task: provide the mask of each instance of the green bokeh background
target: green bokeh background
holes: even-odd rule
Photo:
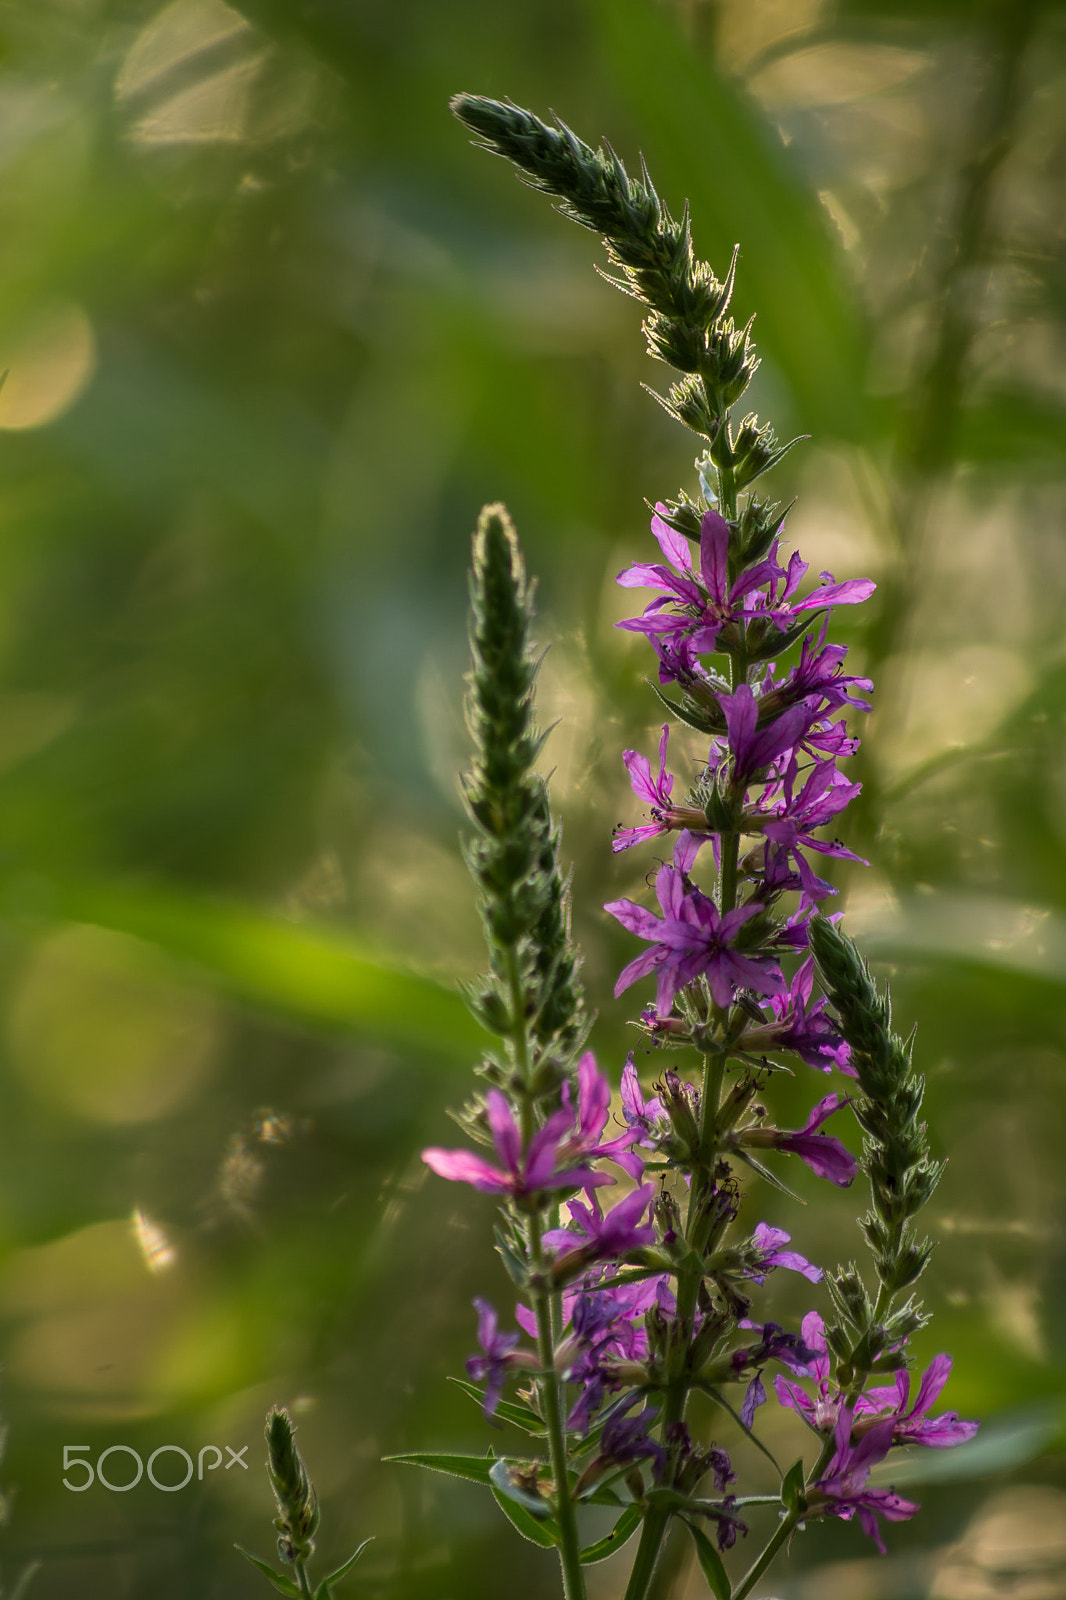
[[[418,1149],[445,1141],[480,1043],[455,988],[480,965],[478,920],[458,851],[467,540],[482,501],[507,500],[540,581],[542,722],[558,721],[545,754],[566,836],[600,1060],[616,1078],[631,1037],[610,985],[632,944],[597,907],[640,886],[649,861],[609,855],[610,826],[635,812],[618,753],[653,742],[657,709],[612,576],[647,546],[645,501],[691,485],[692,443],[640,389],[664,376],[643,353],[637,309],[593,275],[599,247],[469,144],[445,108],[456,89],[510,96],[647,161],[671,206],[691,199],[697,249],[721,269],[741,241],[737,299],[764,356],[750,402],[783,433],[811,436],[775,474],[811,568],[879,579],[876,602],[833,623],[878,685],[848,839],[873,865],[839,878],[852,929],[890,975],[902,1024],[917,1022],[935,1144],[951,1161],[930,1220],[940,1242],[918,1354],[954,1353],[950,1404],[985,1421],[976,1446],[902,1466],[925,1508],[879,1559],[856,1527],[812,1527],[762,1591],[789,1600],[958,1600],[1066,1595],[1064,1196],[1066,913],[1062,515],[1066,21],[1058,4],[922,0],[259,0],[13,0],[0,16],[0,600],[0,1326],[10,1519],[2,1541],[5,1580],[39,1559],[32,1600],[236,1600],[269,1592],[231,1544],[272,1552],[260,1428],[269,1403],[289,1403],[324,1504],[323,1559],[377,1535],[344,1594],[424,1600],[552,1597],[556,1575],[478,1490],[379,1462],[390,1451],[485,1448],[479,1413],[447,1380],[471,1349],[473,1293],[508,1298],[490,1243],[491,1202],[423,1178]],[[247,1446],[252,1471],[217,1469],[179,1493],[64,1489],[62,1448]],[[830,1262],[856,1249],[853,1200],[811,1183],[791,1231],[806,1254]],[[592,1570],[595,1600],[621,1594],[623,1557]],[[773,1285],[781,1318],[807,1309],[806,1284]],[[807,1110],[810,1078],[781,1092],[782,1115]],[[768,1418],[767,1438],[784,1453],[804,1442]],[[706,1590],[679,1564],[674,1600]],[[722,1434],[755,1479],[761,1459]]]

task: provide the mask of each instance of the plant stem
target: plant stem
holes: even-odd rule
[[[560,1386],[554,1372],[554,1352],[551,1324],[551,1292],[541,1286],[532,1293],[537,1324],[538,1357],[544,1374],[538,1381],[547,1428],[552,1472],[555,1487],[555,1510],[560,1533],[559,1556],[562,1571],[565,1600],[585,1600],[584,1574],[580,1561],[580,1542],[574,1506],[570,1491],[568,1461],[560,1395]],[[528,1221],[531,1258],[535,1274],[542,1280],[545,1266],[541,1237],[540,1217],[531,1216]]]
[[[538,1286],[531,1293],[536,1318],[538,1357],[542,1372],[537,1382],[548,1438],[551,1468],[555,1489],[555,1510],[560,1533],[559,1556],[562,1573],[565,1600],[585,1600],[584,1574],[580,1561],[580,1540],[570,1488],[560,1380],[555,1375],[553,1321],[558,1321],[558,1310],[552,1306],[556,1297],[545,1285],[547,1280],[540,1215],[534,1214],[525,1216],[531,1263]],[[525,1012],[525,997],[515,948],[507,950],[507,971],[514,1022],[512,1041],[516,1073],[523,1086],[528,1085],[530,1073],[530,1055]],[[521,1095],[522,1132],[525,1145],[529,1143],[535,1124],[532,1100],[528,1090]]]

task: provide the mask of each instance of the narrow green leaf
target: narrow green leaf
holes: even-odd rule
[[[779,1179],[757,1159],[745,1150],[739,1149],[733,1153],[774,1188],[785,1194],[798,1204],[806,1205],[805,1201]]]
[[[583,1565],[590,1565],[605,1559],[623,1546],[641,1523],[643,1514],[640,1508],[634,1505],[627,1508],[619,1518],[612,1530],[598,1541],[584,1548],[580,1554],[580,1560]]]
[[[801,1457],[790,1468],[783,1479],[781,1487],[781,1500],[789,1511],[797,1514],[802,1512],[806,1505],[804,1490],[805,1485],[803,1461]]]
[[[539,1521],[548,1521],[551,1517],[551,1508],[541,1495],[526,1489],[512,1480],[509,1470],[515,1463],[508,1459],[500,1459],[493,1463],[489,1476],[489,1481],[494,1490],[525,1509],[531,1516]]]
[[[542,1434],[546,1431],[542,1419],[533,1411],[526,1407],[506,1402],[500,1400],[493,1415],[522,1429],[529,1434]],[[475,1385],[465,1380],[450,1376],[448,1381],[483,1407],[484,1392]]]
[[[704,1576],[717,1600],[731,1600],[731,1585],[720,1555],[704,1532],[691,1522],[686,1523],[694,1541],[698,1560]]]
[[[299,1600],[299,1591],[295,1583],[284,1575],[277,1572],[265,1561],[255,1556],[238,1544],[234,1547],[244,1556],[271,1582],[275,1589],[292,1600]]]
[[[558,1542],[558,1528],[554,1520],[536,1517],[511,1497],[500,1492],[493,1483],[490,1488],[494,1499],[515,1528],[523,1537],[542,1548],[554,1548]]]
[[[329,1600],[328,1589],[347,1574],[373,1539],[373,1535],[362,1541],[353,1554],[340,1566],[323,1579],[315,1593],[315,1600]]]
[[[419,1466],[488,1486],[490,1482],[490,1473],[495,1461],[493,1456],[470,1456],[458,1454],[427,1452],[418,1452],[388,1456],[382,1459],[386,1462]]]

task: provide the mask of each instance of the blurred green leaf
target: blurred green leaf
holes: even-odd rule
[[[268,1563],[237,1544],[235,1548],[254,1566],[265,1576],[275,1589],[292,1600],[299,1600],[300,1591],[293,1580],[278,1572]]]
[[[171,957],[193,966],[207,981],[240,1000],[318,1027],[351,1029],[400,1047],[419,1048],[438,1061],[467,1063],[483,1047],[484,1037],[456,994],[419,973],[382,961],[346,935],[328,927],[296,924],[266,913],[158,886],[139,888],[102,883],[34,879],[29,885],[22,878],[7,886],[0,900],[9,916],[24,922],[60,920],[86,923],[128,934],[157,946]]]
[[[1019,1409],[982,1421],[978,1436],[967,1442],[944,1451],[916,1450],[896,1454],[874,1469],[872,1476],[877,1483],[909,1484],[962,1482],[1006,1473],[1038,1457],[1052,1441],[1061,1436],[1066,1420],[1062,1400],[1058,1399]]]
[[[373,1542],[373,1535],[361,1541],[361,1543],[349,1558],[322,1580],[316,1590],[315,1600],[331,1600],[329,1592],[333,1585],[340,1581],[353,1567],[369,1544]]]
[[[730,1582],[720,1555],[704,1532],[693,1523],[686,1522],[695,1545],[697,1557],[701,1570],[717,1600],[730,1600],[732,1591]]]

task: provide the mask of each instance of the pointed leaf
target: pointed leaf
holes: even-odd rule
[[[503,1230],[497,1224],[493,1231],[497,1250],[512,1281],[522,1290],[527,1286],[527,1268],[521,1258],[512,1248]]]
[[[292,1600],[299,1600],[299,1590],[293,1581],[284,1575],[277,1572],[265,1561],[255,1556],[238,1544],[234,1547],[243,1555],[271,1582],[275,1589]]]
[[[329,1591],[331,1587],[347,1574],[373,1539],[373,1535],[362,1541],[353,1554],[340,1566],[323,1579],[321,1583],[315,1591],[314,1600],[332,1600]]]
[[[536,1517],[521,1504],[498,1490],[494,1485],[490,1485],[493,1498],[515,1528],[523,1537],[542,1548],[554,1548],[558,1542],[558,1528],[554,1520]]]
[[[490,1475],[495,1459],[492,1455],[480,1456],[430,1452],[415,1452],[382,1457],[385,1462],[416,1465],[485,1485],[489,1485]]]
[[[784,1477],[781,1487],[781,1498],[783,1503],[790,1512],[799,1513],[806,1508],[804,1468],[802,1457],[793,1464]]]
[[[695,1544],[698,1562],[716,1600],[731,1600],[731,1585],[720,1555],[704,1532],[691,1522],[686,1522]]]
[[[530,1434],[543,1434],[545,1430],[544,1422],[534,1411],[526,1407],[501,1401],[497,1405],[493,1414]],[[449,1381],[483,1407],[484,1392],[475,1385],[465,1380],[450,1376]]]
[[[770,1185],[786,1195],[798,1204],[805,1205],[806,1201],[787,1186],[747,1151],[739,1149],[732,1153],[744,1162]]]
[[[583,1565],[590,1565],[607,1558],[624,1545],[641,1523],[643,1513],[638,1506],[632,1505],[624,1511],[608,1534],[593,1544],[586,1547],[580,1552],[580,1560]]]

